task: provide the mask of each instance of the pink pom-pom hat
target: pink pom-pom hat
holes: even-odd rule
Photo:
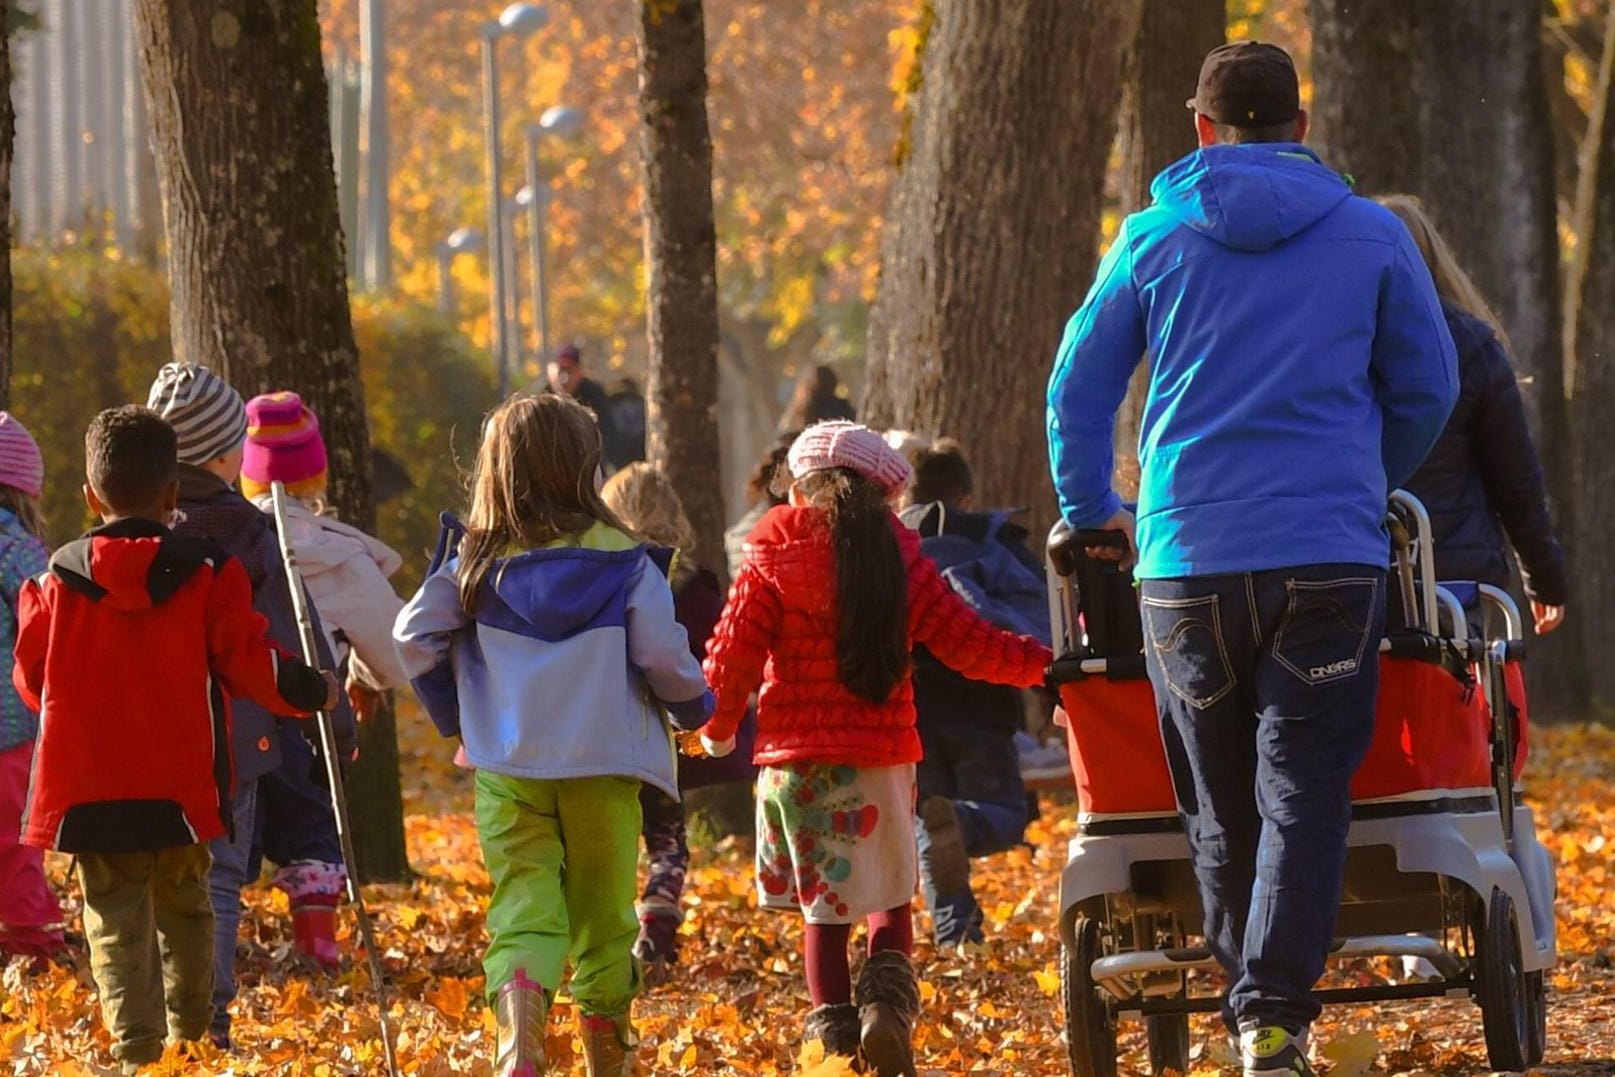
[[[244,450],[241,475],[243,492],[252,498],[267,493],[274,481],[281,481],[294,495],[303,496],[324,490],[327,480],[327,454],[317,418],[295,392],[278,392],[254,397],[246,406],[248,429]]]

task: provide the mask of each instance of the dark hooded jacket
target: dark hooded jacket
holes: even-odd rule
[[[1485,321],[1446,303],[1443,309],[1457,348],[1460,386],[1459,399],[1433,451],[1405,487],[1422,501],[1431,517],[1438,573],[1442,579],[1476,581],[1506,588],[1509,583],[1508,543],[1518,552],[1526,594],[1548,605],[1565,605],[1569,590],[1564,552],[1554,533],[1548,506],[1543,470],[1530,432],[1515,370],[1501,342]]]
[[[281,561],[277,535],[271,519],[232,487],[203,468],[181,464],[179,508],[186,518],[175,527],[176,533],[212,540],[240,562],[251,587],[253,608],[268,621],[270,638],[289,653],[300,653],[299,636],[287,580]],[[238,781],[246,783],[280,768],[282,757],[276,717],[251,699],[237,699],[233,707],[233,739]],[[350,755],[357,729],[348,702],[343,697],[331,715],[340,753]],[[334,669],[336,664],[319,621],[318,612],[310,601],[321,668]]]
[[[124,853],[206,842],[229,832],[233,791],[229,697],[246,699],[293,717],[322,705],[327,690],[320,674],[275,647],[265,635],[266,623],[252,608],[249,584],[241,565],[214,542],[173,533],[147,520],[123,520],[101,527],[56,552],[48,572],[26,584],[19,597],[19,628],[13,681],[25,702],[42,714],[22,838],[26,844],[73,853]]]

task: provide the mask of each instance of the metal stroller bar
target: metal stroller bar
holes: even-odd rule
[[[1417,533],[1412,537],[1417,553],[1419,584],[1426,630],[1434,632],[1438,625],[1439,608],[1431,521],[1426,509],[1416,497],[1403,490],[1396,490],[1389,495],[1392,506],[1406,513],[1417,524]]]
[[[1438,600],[1452,622],[1452,630],[1450,638],[1457,640],[1466,640],[1470,638],[1468,617],[1463,605],[1453,593],[1446,588],[1438,588]]]
[[[1096,959],[1091,967],[1091,976],[1121,1001],[1132,997],[1118,981],[1124,978],[1159,972],[1178,972],[1190,969],[1215,967],[1217,962],[1208,949],[1201,947],[1171,950],[1128,951]],[[1390,934],[1336,938],[1329,951],[1332,957],[1406,956],[1427,959],[1446,979],[1457,979],[1463,975],[1463,965],[1438,939],[1416,935]]]
[[[1508,592],[1492,585],[1482,583],[1477,585],[1481,600],[1496,608],[1503,616],[1506,626],[1506,637],[1510,642],[1523,641],[1525,629],[1523,617],[1519,606]]]

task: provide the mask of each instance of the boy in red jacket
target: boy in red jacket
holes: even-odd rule
[[[154,412],[130,405],[100,413],[86,432],[87,502],[103,525],[57,551],[46,573],[26,584],[20,594],[14,683],[26,704],[42,713],[22,838],[26,844],[76,854],[92,965],[115,1055],[127,1074],[161,1057],[165,1041],[201,1039],[211,1018],[213,920],[207,887],[208,841],[227,832],[233,783],[228,696],[251,698],[280,713],[301,716],[335,701],[336,679],[279,652],[265,637],[266,621],[254,612],[244,569],[214,543],[170,532],[178,494],[175,432]]]

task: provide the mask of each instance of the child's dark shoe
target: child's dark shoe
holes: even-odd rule
[[[810,1043],[816,1040],[822,1044],[825,1057],[838,1056],[854,1059],[858,1057],[861,1041],[861,1027],[858,1007],[850,1004],[823,1005],[810,1011],[804,1023],[804,1041]]]
[[[642,965],[646,985],[654,987],[666,982],[677,959],[677,932],[683,917],[677,906],[663,898],[651,897],[636,906],[641,928],[632,952]]]
[[[879,1077],[912,1077],[916,1074],[912,1050],[912,1029],[920,1009],[919,987],[910,959],[899,951],[882,951],[870,956],[860,972],[855,993],[861,1025],[860,1035],[862,1055],[869,1072]]]

